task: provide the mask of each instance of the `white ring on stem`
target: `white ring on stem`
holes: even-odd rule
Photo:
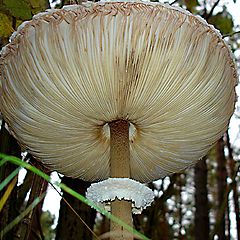
[[[151,205],[154,200],[154,194],[152,190],[143,184],[131,179],[125,178],[109,178],[109,179],[96,183],[92,184],[87,190],[86,197],[90,200],[94,202],[98,205],[102,205],[103,204],[105,208],[109,210],[108,206],[110,202],[116,199],[116,198],[120,200],[123,199],[127,200],[131,200],[133,204],[132,212],[135,214],[140,214],[146,207]]]

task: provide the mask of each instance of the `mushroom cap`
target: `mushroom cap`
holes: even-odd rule
[[[184,169],[203,157],[226,130],[235,105],[235,89],[237,74],[230,50],[217,31],[203,20],[181,9],[158,3],[124,2],[101,3],[69,6],[65,9],[53,10],[36,15],[31,21],[24,23],[12,37],[10,43],[2,50],[1,65],[1,111],[13,134],[21,144],[26,149],[50,168],[69,176],[91,181],[109,178],[110,171],[110,155],[109,122],[119,119],[127,119],[130,124],[130,158],[131,178],[145,183]]]

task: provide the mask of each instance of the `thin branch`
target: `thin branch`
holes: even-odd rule
[[[231,37],[237,34],[240,34],[240,31],[235,31],[237,32],[233,32],[229,34],[223,35],[223,38],[230,37]]]
[[[205,19],[208,20],[213,14],[213,12],[217,6],[219,4],[220,0],[217,0],[212,7],[209,13],[207,14]]]
[[[178,2],[178,0],[176,0],[170,3],[168,4],[171,5],[172,5]]]
[[[207,14],[207,9],[206,4],[207,6],[206,1],[206,0],[203,1],[204,11],[202,16],[205,18],[206,18]]]

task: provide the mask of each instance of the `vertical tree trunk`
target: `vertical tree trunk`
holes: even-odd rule
[[[226,223],[226,229],[225,233],[226,237],[226,240],[230,240],[231,238],[231,224],[230,213],[229,200],[227,203],[225,216],[226,218],[225,225]]]
[[[224,145],[223,138],[222,138],[217,142],[216,147],[217,169],[217,179],[218,199],[218,211],[221,211],[221,206],[225,199],[224,198],[225,194],[226,196],[227,179],[226,160],[224,152]],[[221,240],[226,240],[225,232],[226,228],[225,223],[225,213],[221,219],[216,219],[216,222],[219,222],[219,227],[217,231],[218,239]]]
[[[24,218],[21,224],[21,229],[20,229],[22,233],[21,235],[21,239],[26,240],[40,240],[44,239],[44,237],[41,226],[40,220],[42,212],[42,208],[44,199],[28,214],[28,216]],[[46,191],[49,183],[39,176],[34,174],[29,198],[27,205],[28,206],[38,197],[42,195]],[[36,160],[32,158],[31,162],[35,162]],[[45,169],[41,169],[45,172],[47,172],[47,170]],[[23,229],[25,229],[25,232],[22,232]],[[38,163],[36,167],[38,167],[39,169]]]
[[[155,218],[154,225],[152,225],[152,234],[151,239],[154,240],[169,240],[170,238],[169,227],[170,229],[168,221],[166,217],[167,211],[168,210],[166,204],[163,202],[162,208],[161,208],[157,217]],[[180,238],[178,239],[180,240]]]
[[[183,212],[182,205],[183,207],[182,198],[182,176],[183,178],[182,174],[178,174],[177,185],[177,190],[178,212],[178,219],[179,225],[178,234],[178,238],[179,240],[183,240],[184,239],[184,235],[182,234],[183,224]]]
[[[15,186],[10,196],[4,206],[4,207],[0,213],[0,231],[15,218],[16,218],[18,214],[17,201],[16,202],[17,190]],[[0,152],[3,153],[16,156],[21,158],[21,150],[15,139],[9,134],[5,127],[5,124],[3,120],[0,133]],[[8,163],[0,167],[0,182],[1,182],[13,171],[18,167],[14,165]],[[14,229],[3,236],[1,240],[15,239],[16,235],[16,228],[14,228]],[[5,187],[0,193],[0,200],[3,195],[6,189]]]
[[[168,210],[167,206],[166,201],[170,198],[175,194],[175,187],[177,179],[178,174],[173,174],[170,178],[170,184],[169,184],[167,189],[165,190],[160,198],[156,198],[154,202],[150,207],[145,210],[146,214],[145,215],[145,219],[147,219],[147,223],[146,220],[142,221],[142,225],[143,223],[145,225],[144,230],[144,234],[148,237],[153,240],[167,240],[172,239],[172,237],[170,231],[170,226],[167,220],[166,213],[167,215]]]
[[[156,228],[158,230],[154,232],[157,233],[153,236],[153,240],[160,240],[158,239],[165,240],[169,240],[170,236],[170,230],[169,232],[170,227],[166,216],[168,210],[166,204],[167,203],[163,203],[163,206],[160,212],[159,218],[158,219],[159,223],[158,226],[159,226],[158,228],[156,224]]]
[[[208,172],[207,167],[206,158],[205,158],[201,160],[195,165],[194,171],[195,193],[195,205],[196,209],[195,216],[195,240],[198,240],[209,239],[209,210],[208,195],[207,182]]]
[[[91,232],[87,228],[81,220],[82,219],[92,230],[95,222],[96,211],[91,208],[77,199],[65,192],[64,191],[63,196],[71,206],[77,213],[81,218],[80,220],[77,215],[67,205],[63,199],[61,201],[58,224],[57,226],[56,237],[57,240],[83,240],[81,239],[88,240],[92,240],[93,237]],[[62,182],[84,196],[86,190],[90,185],[90,184],[81,180],[77,179],[72,179],[67,177],[63,177]]]
[[[233,156],[233,150],[230,144],[230,141],[228,131],[226,135],[227,139],[226,144],[228,148],[229,157],[228,160],[229,170],[229,174],[232,180],[233,201],[234,203],[235,217],[237,229],[237,240],[240,240],[240,215],[239,204],[239,200],[238,202],[239,197],[235,173],[237,171],[236,169],[235,162]]]

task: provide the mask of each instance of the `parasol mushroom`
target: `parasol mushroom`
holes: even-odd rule
[[[88,3],[80,5],[71,5],[59,10],[49,10],[33,17],[31,21],[23,23],[13,35],[9,44],[3,48],[1,55],[1,111],[12,133],[23,147],[50,168],[72,177],[92,181],[105,181],[93,184],[88,191],[88,197],[94,201],[105,202],[112,199],[112,213],[131,225],[131,204],[128,200],[132,200],[136,210],[140,210],[150,204],[154,196],[143,184],[182,170],[192,165],[206,154],[212,146],[225,132],[234,109],[237,75],[231,52],[217,30],[203,20],[182,9],[159,3],[127,2],[106,2]],[[122,231],[120,239],[133,239]],[[122,228],[112,224],[111,231],[118,231]]]

